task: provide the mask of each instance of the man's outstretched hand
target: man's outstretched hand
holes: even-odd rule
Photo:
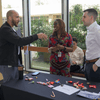
[[[43,33],[39,33],[37,34],[38,38],[39,39],[41,39],[44,40],[42,39],[47,40],[48,39],[47,35]]]

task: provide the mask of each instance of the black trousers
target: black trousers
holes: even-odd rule
[[[80,68],[80,66],[78,65],[71,65],[70,68],[70,72],[74,72],[79,70]]]
[[[3,92],[1,86],[0,87],[0,100],[4,100]]]
[[[95,73],[92,67],[94,66],[92,65],[96,62],[92,63],[86,63],[85,66],[85,76],[88,81],[96,82],[100,82],[100,67],[98,67],[98,69]]]

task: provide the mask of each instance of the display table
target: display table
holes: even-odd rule
[[[39,73],[41,74],[37,75],[37,79],[36,77],[31,75],[31,73],[27,75],[30,77],[32,77],[35,82],[34,84],[29,84],[30,81],[25,81],[25,75],[23,79],[24,80],[12,80],[4,84],[2,84],[2,87],[5,100],[87,100],[89,99],[78,96],[77,95],[78,92],[75,93],[71,95],[68,95],[61,92],[55,90],[46,86],[39,84],[35,83],[38,81],[46,82],[46,78],[47,79],[50,81],[54,81],[58,79],[60,79],[60,83],[62,84],[66,84],[66,81],[71,81],[75,82],[79,81],[79,83],[83,83],[88,89],[87,90],[87,91],[92,92],[96,92],[96,93],[100,92],[100,83],[91,83],[97,86],[97,88],[96,89],[92,88],[89,88],[89,86],[85,83],[88,81],[76,79],[62,76],[55,75],[49,74]],[[55,98],[52,98],[51,96],[53,90],[55,94]],[[68,84],[69,86],[73,86],[73,84],[69,83]],[[58,86],[60,84],[54,84],[54,86]]]

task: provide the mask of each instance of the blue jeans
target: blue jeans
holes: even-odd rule
[[[3,75],[3,79],[4,77],[3,83],[4,83],[12,79],[18,79],[19,78],[19,74],[18,67],[14,66],[15,67],[8,67],[8,65],[0,65],[0,71]],[[20,62],[20,60],[18,60],[18,66],[22,66]]]
[[[10,67],[10,68],[6,65],[0,65],[0,71],[3,75],[3,79],[4,78],[2,83],[4,83],[10,81],[12,79],[18,79],[19,78],[18,74],[19,76],[18,71],[18,67]],[[0,100],[4,100],[3,91],[2,93],[1,85],[0,87]]]
[[[18,71],[18,67],[9,67],[6,65],[0,65],[0,71],[3,75],[4,81],[3,79],[3,83],[4,83],[12,79],[18,79],[19,76]]]
[[[0,72],[2,73],[3,77],[4,78],[2,83],[8,82],[9,81],[13,79],[19,79],[19,74],[18,67],[8,67],[8,65],[0,65]],[[0,87],[0,100],[4,100],[3,91],[2,93],[1,85]],[[20,62],[20,60],[18,60],[18,65],[21,66],[22,66]]]

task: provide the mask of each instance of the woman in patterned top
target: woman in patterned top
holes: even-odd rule
[[[69,56],[68,52],[72,52],[73,50],[73,44],[71,35],[68,34],[65,30],[65,22],[64,24],[63,20],[59,19],[56,19],[54,22],[54,29],[52,34],[49,38],[49,47],[48,49],[51,53],[50,60],[50,73],[53,74],[59,75],[66,76],[70,77],[70,65]]]

